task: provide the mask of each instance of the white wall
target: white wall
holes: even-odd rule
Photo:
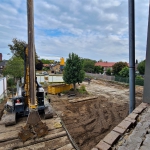
[[[46,76],[40,75],[35,76],[37,77],[37,81],[40,82],[64,82],[63,77],[62,75],[44,75]]]
[[[4,78],[0,78],[0,99],[4,97],[4,94],[7,94],[7,80],[5,76]]]

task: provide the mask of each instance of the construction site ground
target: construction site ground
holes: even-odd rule
[[[128,115],[129,111],[129,85],[121,84],[113,82],[100,80],[92,80],[89,85],[87,81],[80,84],[78,88],[83,85],[85,86],[89,94],[77,97],[69,97],[65,94],[61,96],[52,95],[48,95],[51,100],[52,105],[58,114],[62,119],[68,131],[71,135],[75,142],[81,150],[89,150],[93,147],[119,123]],[[137,85],[136,90],[136,107],[142,102],[143,87]]]
[[[0,149],[13,149],[17,148],[24,149],[35,149],[66,150],[70,150],[74,149],[70,140],[67,135],[67,133],[62,126],[62,124],[64,125],[70,134],[74,141],[81,150],[89,150],[97,144],[107,134],[119,123],[128,115],[129,109],[129,86],[123,84],[119,84],[114,82],[98,80],[92,80],[90,84],[86,82],[81,83],[78,88],[84,84],[89,94],[84,95],[76,97],[69,97],[65,94],[60,96],[48,94],[48,98],[51,98],[51,103],[57,114],[53,119],[50,119],[43,121],[46,122],[49,128],[49,134],[45,137],[39,139],[27,141],[28,142],[23,143],[17,138],[17,134],[21,127],[24,125],[27,118],[26,117],[18,119],[16,125],[9,127],[5,127],[2,123],[0,126]],[[139,86],[136,89],[136,105],[138,106],[142,101],[143,88]],[[0,109],[1,111],[4,103],[0,105]]]

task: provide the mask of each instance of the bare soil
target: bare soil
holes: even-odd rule
[[[51,103],[56,111],[60,116],[63,120],[69,132],[75,141],[78,146],[81,150],[89,150],[93,147],[107,134],[119,123],[128,115],[129,107],[129,86],[112,82],[99,80],[92,80],[89,86],[87,82],[84,82],[79,86],[84,85],[89,94],[86,95],[86,97],[95,96],[97,96],[97,98],[84,101],[76,102],[71,102],[70,99],[75,99],[75,100],[79,97],[75,97],[69,98],[65,95],[64,95],[60,97],[53,95],[47,95],[51,98]],[[143,87],[137,86],[136,89],[136,105],[139,105],[142,101]]]
[[[84,85],[89,94],[83,96],[79,95],[76,97],[67,97],[67,94],[60,97],[55,95],[47,95],[51,98],[51,103],[56,111],[64,122],[69,132],[78,146],[82,150],[90,150],[94,146],[108,133],[120,122],[128,115],[129,105],[128,106],[129,100],[129,87],[124,84],[120,84],[112,82],[97,80],[92,80],[90,84],[83,82],[80,86]],[[136,105],[139,105],[142,101],[143,87],[137,86],[136,89]],[[85,98],[90,97],[94,96],[98,98],[95,98],[77,102],[76,100]],[[3,101],[0,105],[0,112],[2,112],[4,105],[7,101]],[[22,118],[17,122],[25,122],[26,118]]]

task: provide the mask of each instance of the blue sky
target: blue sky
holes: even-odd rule
[[[83,58],[89,58],[95,60],[99,60],[115,62],[120,61],[129,61],[128,30],[128,0],[58,0],[34,0],[34,11],[35,33],[35,40],[36,50],[39,57],[40,58],[59,60],[61,56],[62,57],[67,58],[69,53],[73,52],[77,54]],[[26,0],[0,0],[0,51],[3,55],[3,59],[9,59],[11,55],[8,55],[10,52],[8,45],[12,43],[12,39],[16,38],[20,40],[27,41],[27,15]],[[141,60],[145,59],[146,51],[147,28],[148,20],[148,12],[149,0],[135,0],[135,19],[136,27],[135,25],[136,39],[136,59]]]

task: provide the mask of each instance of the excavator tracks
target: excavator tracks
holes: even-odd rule
[[[46,124],[48,128],[48,133],[46,136],[39,138],[33,138],[23,143],[18,137],[18,134],[22,127],[25,126],[26,122],[26,117],[25,117],[19,122],[17,122],[17,124],[12,126],[8,126],[8,127],[3,124],[0,124],[0,150],[10,150],[14,149],[23,150],[41,150],[39,149],[46,150],[75,150],[68,137],[67,133],[63,127],[61,123],[61,121],[59,117],[55,115],[53,118],[45,120],[42,120],[43,123],[47,123]]]

